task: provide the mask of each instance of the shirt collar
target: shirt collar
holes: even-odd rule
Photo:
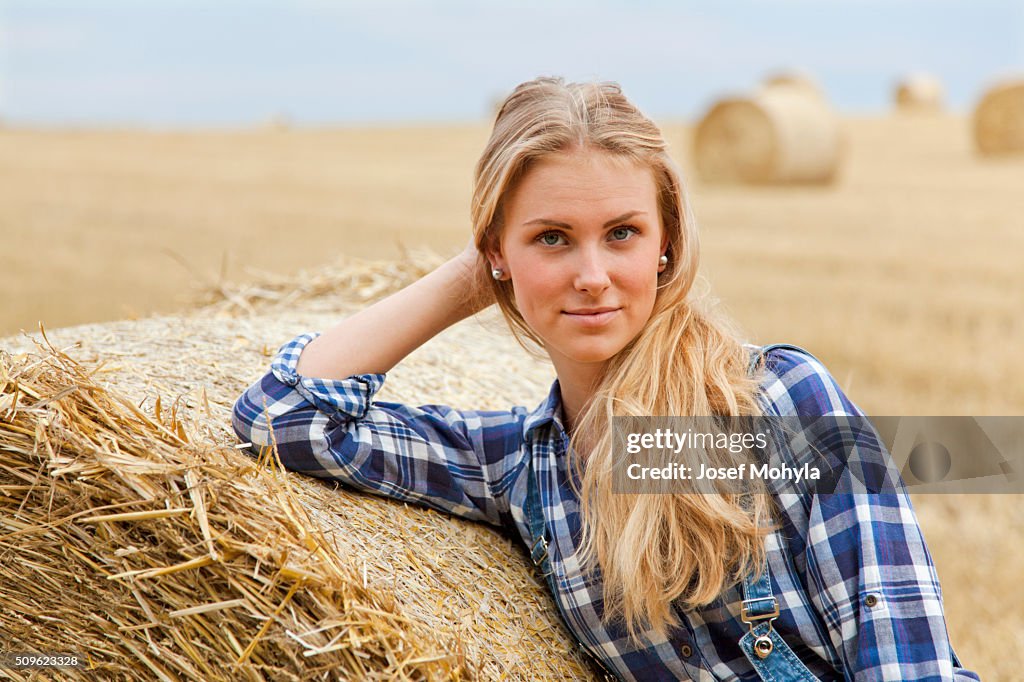
[[[562,406],[559,381],[555,379],[545,400],[526,416],[523,427],[524,431],[524,437],[528,438],[533,430],[552,422],[558,425],[563,434],[565,430],[562,415]]]

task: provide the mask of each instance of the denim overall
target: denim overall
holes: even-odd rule
[[[797,657],[789,646],[771,626],[779,614],[778,600],[772,595],[769,570],[766,562],[762,571],[756,578],[746,577],[742,586],[743,596],[741,618],[750,629],[739,641],[741,649],[761,679],[769,682],[776,681],[814,682],[818,680]],[[547,531],[531,456],[526,467],[527,489],[524,511],[530,536],[530,555],[535,566],[546,580],[564,621],[568,621],[557,598],[557,589],[548,556]],[[606,679],[615,679],[614,674],[589,652],[585,645],[573,634],[581,649],[593,663],[601,669]],[[752,372],[763,353],[775,348],[786,348],[807,352],[795,346],[784,344],[774,344],[760,349],[753,355],[750,366]]]
[[[739,641],[741,649],[762,680],[781,680],[812,681],[817,679],[798,658],[788,645],[772,627],[772,622],[779,614],[778,601],[772,594],[769,570],[766,562],[760,575],[755,580],[750,576],[744,577],[741,619],[748,624],[749,630]],[[761,357],[771,349],[782,348],[808,353],[804,349],[788,344],[772,344],[759,349],[752,356],[747,373],[752,373]]]

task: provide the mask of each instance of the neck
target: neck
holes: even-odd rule
[[[600,378],[600,366],[577,366],[570,368],[556,368],[560,388],[563,420],[567,433],[572,434],[580,416],[589,403]]]

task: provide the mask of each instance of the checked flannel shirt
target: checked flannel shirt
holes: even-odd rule
[[[545,401],[532,411],[516,406],[507,411],[471,411],[436,405],[415,406],[372,400],[386,378],[381,374],[358,375],[340,381],[301,377],[294,371],[302,350],[318,333],[302,334],[280,348],[268,372],[237,400],[233,414],[233,428],[254,454],[270,443],[267,414],[271,420],[280,459],[286,468],[307,475],[340,481],[351,487],[503,527],[529,543],[523,511],[526,460],[533,457],[550,544],[548,552],[566,625],[606,667],[623,680],[755,680],[759,679],[737,643],[749,628],[740,620],[741,588],[735,586],[706,608],[678,612],[684,624],[664,638],[649,637],[643,648],[633,647],[618,624],[603,625],[601,585],[583,574],[574,556],[579,530],[578,502],[569,484],[565,453],[569,441],[563,427],[557,379]],[[766,537],[772,589],[781,609],[774,627],[811,672],[820,679],[895,680],[977,680],[977,674],[963,669],[948,639],[938,578],[908,496],[903,489],[887,494],[776,495],[782,528]],[[861,415],[820,362],[795,348],[769,350],[761,395],[766,415]]]

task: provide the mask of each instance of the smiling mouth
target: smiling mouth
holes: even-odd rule
[[[599,325],[611,320],[622,308],[597,308],[597,309],[573,311],[563,311],[563,314],[567,316],[571,320],[586,324]]]
[[[601,314],[609,312],[614,312],[622,308],[610,307],[598,307],[594,308],[582,308],[580,309],[563,311],[563,313],[571,315],[592,315]]]

